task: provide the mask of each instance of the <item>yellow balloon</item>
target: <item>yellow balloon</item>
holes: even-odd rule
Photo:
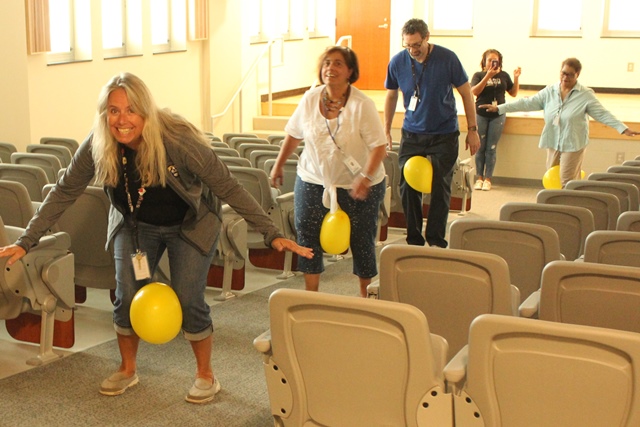
[[[413,156],[404,164],[403,172],[405,179],[412,188],[422,193],[431,193],[433,172],[433,168],[431,162],[426,157],[420,156]]]
[[[137,292],[132,301],[130,311],[130,318],[133,329],[140,338],[152,344],[163,344],[172,340],[180,331],[182,324],[182,312],[179,300],[173,289],[169,286],[165,284],[154,282],[146,285]]]
[[[542,178],[542,182],[545,189],[561,189],[562,185],[560,177],[560,166],[556,165],[546,171]]]
[[[343,210],[339,209],[333,213],[329,212],[324,217],[320,232],[320,241],[322,248],[326,253],[335,255],[343,253],[349,248],[350,242],[350,234],[351,230],[349,217]]]

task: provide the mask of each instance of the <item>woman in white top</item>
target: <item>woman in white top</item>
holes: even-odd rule
[[[386,140],[380,119],[373,101],[352,85],[359,78],[358,58],[350,48],[334,46],[327,49],[321,57],[318,68],[319,79],[325,84],[307,91],[284,129],[287,134],[271,174],[272,184],[278,187],[283,181],[283,163],[303,139],[305,143],[298,165],[294,194],[295,202],[295,220],[298,244],[315,249],[313,259],[299,259],[298,269],[304,273],[306,289],[315,291],[319,289],[320,274],[324,271],[322,250],[319,237],[322,221],[332,202],[337,202],[350,218],[351,226],[350,247],[353,254],[353,272],[359,279],[361,297],[366,297],[366,287],[377,273],[375,253],[375,242],[379,208],[385,192],[385,173],[381,162],[386,155]]]

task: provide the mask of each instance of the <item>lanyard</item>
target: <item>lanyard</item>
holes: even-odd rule
[[[131,195],[129,189],[129,184],[127,172],[127,166],[128,162],[126,157],[124,147],[121,150],[121,155],[123,170],[125,193],[126,191],[128,205],[133,223],[133,232],[136,251],[138,253],[140,252],[139,247],[138,241],[137,224],[136,218],[143,200],[146,189],[142,185],[138,190],[138,198],[135,206],[133,205]]]
[[[419,78],[416,78],[416,71],[415,67],[414,60],[411,60],[412,73],[414,84],[414,94],[419,100],[420,96],[420,85],[425,72],[427,63],[429,58],[431,49],[429,43],[427,46],[428,51],[425,60],[421,63],[423,67],[421,72]]]
[[[341,151],[342,151],[341,147],[337,144],[335,136],[336,136],[339,130],[341,125],[340,118],[343,109],[340,109],[337,116],[337,126],[335,130],[335,134],[331,129],[328,119],[326,117],[328,110],[324,104],[322,102],[324,113],[325,124],[330,137],[340,152]]]

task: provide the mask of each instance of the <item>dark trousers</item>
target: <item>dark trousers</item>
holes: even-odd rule
[[[459,144],[458,140],[459,132],[437,135],[424,135],[408,132],[403,129],[399,157],[399,165],[402,172],[401,175],[400,188],[407,227],[407,243],[411,245],[418,245],[422,246],[426,243],[431,246],[447,247],[445,236],[450,203],[452,174],[458,155]],[[433,167],[431,200],[426,224],[425,237],[422,236],[422,194],[409,186],[404,178],[403,168],[406,161],[414,156],[429,156]]]

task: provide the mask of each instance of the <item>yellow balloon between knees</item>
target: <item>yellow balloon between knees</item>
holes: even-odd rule
[[[132,326],[136,334],[143,340],[153,344],[163,344],[172,340],[180,331],[182,324],[182,310],[178,297],[172,288],[165,284],[154,282],[146,285],[137,292],[132,301],[130,311],[130,318]]]
[[[544,189],[561,189],[562,185],[560,177],[560,166],[556,165],[547,170],[543,176],[542,181]]]
[[[555,165],[545,172],[542,179],[542,182],[545,189],[562,189],[562,184],[560,176],[560,165]],[[586,175],[585,171],[581,169],[580,179],[584,179]]]
[[[329,254],[335,255],[343,253],[349,248],[350,242],[350,232],[351,234],[350,220],[347,214],[343,210],[339,209],[333,213],[330,212],[326,214],[323,220],[320,232],[320,243],[323,251]]]
[[[422,156],[413,156],[404,164],[403,171],[404,177],[407,183],[414,189],[422,193],[431,193],[433,173],[433,168],[430,160]]]

